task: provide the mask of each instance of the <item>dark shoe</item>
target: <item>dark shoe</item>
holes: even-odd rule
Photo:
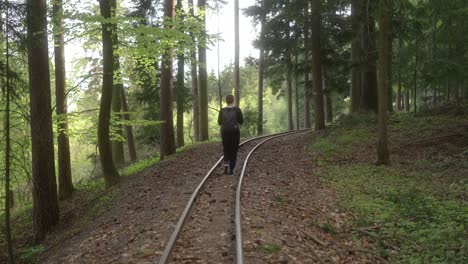
[[[230,169],[229,171],[229,175],[234,175],[234,169]]]
[[[226,165],[224,167],[224,174],[227,175],[229,174],[229,167],[230,166]]]

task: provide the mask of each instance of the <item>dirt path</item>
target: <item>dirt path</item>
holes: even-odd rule
[[[84,227],[80,234],[46,253],[39,262],[44,263],[152,263],[158,259],[182,210],[196,185],[220,156],[222,151],[220,142],[204,145],[188,150],[137,175],[127,178],[117,187],[118,196],[113,202],[110,210]]]
[[[335,193],[331,189],[321,183],[318,175],[314,171],[314,166],[308,150],[312,144],[313,136],[309,133],[308,135],[300,134],[284,138],[278,138],[266,143],[253,156],[245,178],[242,201],[244,259],[245,263],[380,263],[384,261],[375,255],[374,251],[367,241],[356,239],[346,227],[346,223],[352,216],[337,209]]]
[[[379,257],[374,255],[374,250],[366,241],[353,239],[351,232],[343,227],[352,216],[336,209],[335,196],[332,190],[321,184],[307,151],[313,140],[312,133],[301,133],[296,135],[278,138],[266,143],[253,156],[246,175],[242,200],[243,210],[243,231],[245,263],[380,263]],[[189,150],[148,170],[123,181],[118,188],[118,196],[108,211],[84,228],[80,234],[44,254],[40,263],[155,263],[159,258],[178,218],[196,185],[220,156],[221,143],[213,143]],[[241,147],[235,176],[224,176],[220,167],[215,171],[214,180],[208,183],[177,243],[171,259],[175,263],[233,263],[235,259],[234,212],[234,198],[237,179],[245,157],[258,140]]]

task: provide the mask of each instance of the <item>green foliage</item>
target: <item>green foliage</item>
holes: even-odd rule
[[[286,206],[284,205],[288,204],[288,202],[287,198],[286,198],[280,194],[276,194],[273,198],[274,203],[278,205],[279,206]]]
[[[21,250],[20,255],[20,259],[24,261],[30,261],[34,259],[35,257],[45,251],[46,249],[44,246],[40,245],[39,246],[35,246],[27,248]]]
[[[465,240],[468,215],[467,205],[465,200],[467,181],[463,174],[466,169],[466,151],[460,151],[460,146],[450,146],[442,148],[443,144],[440,140],[446,138],[454,140],[451,144],[456,144],[463,133],[463,126],[468,120],[465,115],[459,115],[458,105],[455,109],[447,108],[441,112],[434,110],[416,115],[410,114],[395,114],[390,116],[389,125],[391,148],[397,153],[393,154],[397,161],[391,166],[375,166],[368,163],[356,162],[352,159],[341,162],[342,155],[366,156],[366,153],[359,153],[375,145],[375,118],[371,115],[363,115],[341,116],[325,135],[320,136],[310,149],[318,156],[319,165],[326,169],[324,181],[331,184],[341,196],[343,205],[357,213],[357,220],[348,224],[357,236],[364,236],[378,245],[381,255],[402,263],[464,263],[468,261],[467,250]],[[440,144],[435,157],[429,158],[423,154],[435,144]],[[405,162],[399,163],[399,155],[409,155],[403,158],[415,159],[410,163]],[[406,149],[413,143],[418,149]],[[324,230],[329,228],[321,225]]]
[[[383,250],[391,250],[384,245],[395,242],[401,250],[401,261],[405,263],[418,263],[425,261],[432,263],[465,263],[468,259],[464,243],[465,231],[465,226],[468,220],[468,211],[466,205],[456,199],[463,192],[454,193],[449,197],[438,197],[433,183],[438,176],[417,173],[410,174],[397,168],[377,167],[370,165],[352,165],[345,168],[336,165],[330,172],[332,183],[344,197],[347,205],[359,213],[359,221],[353,225],[356,230],[370,226],[380,225],[381,227],[375,235],[377,241],[381,246]]]
[[[320,227],[322,230],[330,234],[334,235],[338,233],[336,227],[332,225],[328,220],[327,222],[323,223]]]
[[[268,254],[276,254],[280,252],[281,250],[281,246],[277,245],[278,244],[274,244],[270,243],[272,244],[262,244],[257,247],[258,250],[263,253]]]
[[[123,169],[120,175],[127,176],[135,174],[136,174],[148,168],[153,166],[160,161],[159,157],[148,157],[150,158],[143,159],[131,164]]]
[[[334,158],[343,155],[348,155],[353,152],[355,146],[359,144],[363,144],[368,145],[372,144],[375,137],[369,130],[362,126],[344,131],[340,130],[333,132],[329,135],[325,137],[320,137],[312,144],[312,149],[320,153],[322,158],[327,159]]]

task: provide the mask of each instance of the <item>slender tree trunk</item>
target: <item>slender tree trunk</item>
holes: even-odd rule
[[[177,82],[176,86],[177,88],[176,92],[177,112],[177,146],[182,148],[185,144],[184,137],[184,103],[185,99],[184,97],[185,93],[184,76],[184,55],[178,55],[178,65]]]
[[[325,120],[327,123],[331,123],[333,122],[333,118],[332,99],[329,93],[331,93],[327,85],[327,82],[325,74],[325,70],[323,67],[322,74],[322,81],[324,94],[323,99],[324,97],[324,110]]]
[[[446,97],[446,101],[447,103],[450,102],[450,98],[451,94],[450,95],[451,89],[450,77],[447,77],[446,84],[446,93],[447,93]]]
[[[390,66],[391,62],[389,54],[392,54],[391,37],[391,31],[392,11],[393,0],[380,0],[379,11],[379,24],[380,28],[379,35],[379,46],[378,50],[379,58],[378,83],[379,90],[378,95],[379,99],[378,124],[378,150],[377,148],[378,155],[377,164],[382,165],[387,165],[390,163],[388,146],[387,125],[387,114],[388,108],[386,104],[388,103],[387,97],[389,93],[385,90],[389,87],[390,80],[389,79],[391,67]]]
[[[294,129],[293,123],[292,104],[292,67],[291,57],[289,51],[287,51],[287,55],[286,57],[287,61],[286,64],[287,68],[286,77],[286,92],[287,96],[288,122],[288,130],[290,131]]]
[[[115,130],[114,132],[119,138],[123,138],[123,128],[120,123],[122,119],[121,113],[122,107],[121,90],[123,89],[123,85],[121,76],[120,61],[119,63],[120,57],[117,53],[118,51],[116,47],[118,41],[116,35],[116,31],[114,34],[114,76],[116,75],[119,77],[114,80],[112,95],[112,111],[114,114],[113,121],[116,122],[113,126]],[[124,152],[124,145],[123,141],[119,139],[112,140],[112,153],[114,162],[117,166],[121,166],[125,163]]]
[[[456,81],[455,88],[454,98],[457,102],[460,98],[460,93],[462,86],[461,87],[461,82],[459,78],[459,76]]]
[[[351,46],[351,60],[352,64],[351,75],[351,89],[350,93],[351,107],[351,113],[357,113],[360,109],[361,85],[361,59],[362,55],[361,48],[361,32],[360,27],[362,18],[361,14],[362,6],[362,1],[358,0],[351,0],[351,13],[352,25],[354,36]]]
[[[410,110],[410,89],[408,86],[406,89],[405,87],[404,102],[404,109],[406,112],[410,112],[411,108]]]
[[[431,27],[432,27],[431,31],[432,39],[432,59],[434,63],[436,59],[437,44],[436,41],[436,21],[437,17],[436,10],[434,10],[434,14],[433,12]],[[433,104],[436,105],[438,104],[438,82],[436,78],[432,81],[431,86],[433,90]]]
[[[257,135],[260,135],[259,136],[263,134],[263,96],[264,74],[264,50],[263,46],[265,25],[265,21],[266,19],[264,14],[262,14],[261,21],[261,25],[260,38],[262,42],[260,46],[259,58],[258,87],[258,103],[257,101],[258,106],[257,129]],[[262,7],[264,6],[265,0],[262,0]]]
[[[397,110],[400,111],[403,109],[402,90],[401,70],[402,64],[402,51],[403,43],[402,39],[401,32],[399,32],[398,41],[398,57],[397,76],[397,87],[398,85],[397,92]]]
[[[177,78],[176,89],[175,96],[176,94],[177,112],[177,144],[179,148],[185,145],[184,136],[184,112],[185,90],[185,57],[183,53],[178,55],[178,67]],[[179,12],[183,12],[182,0],[177,0],[176,8]]]
[[[310,109],[310,97],[312,93],[312,89],[310,86],[309,74],[310,70],[309,57],[309,34],[310,30],[309,17],[310,17],[309,10],[309,6],[308,3],[305,7],[304,12],[306,20],[305,20],[304,43],[305,48],[304,51],[304,66],[305,70],[304,79],[304,96],[303,100],[304,104],[304,128],[311,128]]]
[[[199,113],[200,109],[199,100],[198,83],[197,60],[197,54],[195,46],[194,49],[191,53],[191,73],[192,95],[192,101],[193,109],[192,107],[193,117],[193,130],[194,134],[193,136],[195,141],[198,142],[200,139],[199,132],[200,134],[200,124]],[[194,5],[193,0],[189,0],[189,6],[190,14],[193,18],[194,14]],[[195,41],[195,37],[193,33],[190,33],[192,40]]]
[[[56,98],[56,113],[59,119],[57,126],[58,158],[58,174],[59,187],[58,196],[61,201],[70,197],[74,190],[73,186],[71,169],[70,152],[68,132],[67,104],[66,87],[65,61],[64,50],[63,21],[63,4],[62,0],[57,0],[53,2],[53,15],[54,37],[55,68]]]
[[[360,109],[364,111],[371,111],[378,112],[378,95],[377,84],[376,61],[377,59],[375,47],[375,20],[372,14],[373,4],[369,1],[363,5],[363,12],[362,10],[363,17],[361,27],[361,45],[363,52],[363,58],[364,62],[363,69],[361,73],[361,92]]]
[[[235,104],[236,106],[240,106],[240,71],[239,67],[240,61],[239,56],[240,50],[240,46],[239,42],[240,38],[239,33],[239,0],[235,0],[234,2],[235,24],[235,62],[234,73],[235,95]]]
[[[217,76],[218,76],[217,80],[219,97],[219,107],[220,111],[221,111],[223,104],[222,88],[221,81],[220,59],[220,40],[218,37],[217,42]],[[217,32],[218,36],[220,33],[220,29],[219,10],[219,5],[217,5],[217,20],[218,18]]]
[[[109,187],[118,182],[119,175],[114,163],[112,155],[110,136],[110,121],[112,101],[114,69],[114,63],[112,31],[114,27],[107,21],[102,22],[102,35],[103,57],[103,81],[99,114],[98,131],[98,141],[99,155],[103,172],[106,187]],[[101,16],[106,19],[111,19],[111,7],[115,5],[112,2],[116,0],[99,0]]]
[[[59,222],[59,214],[56,179],[55,174],[53,133],[49,68],[47,31],[47,5],[46,0],[27,0],[27,20],[28,52],[30,95],[31,130],[32,148],[32,165],[33,197],[33,241],[38,242],[44,238],[46,234]]]
[[[122,103],[122,111],[126,114],[123,114],[122,118],[126,121],[127,121],[127,125],[125,125],[126,135],[127,144],[129,153],[130,159],[133,162],[137,160],[137,157],[135,145],[135,141],[132,126],[128,124],[130,120],[130,115],[128,114],[129,110],[128,103],[126,98],[125,91],[124,87],[122,86],[121,92],[121,96],[120,96]]]
[[[392,64],[393,59],[393,55],[392,52],[387,54],[388,58],[385,59],[387,59],[389,63],[389,67],[388,74],[389,74],[388,78],[388,82],[387,93],[388,93],[387,98],[387,110],[391,113],[394,111],[393,106],[393,102],[394,98],[393,93],[393,80],[392,76],[393,68],[392,70],[393,62]],[[389,49],[393,51],[393,33],[391,33],[389,37],[389,45]]]
[[[322,85],[322,71],[320,34],[321,26],[321,4],[320,0],[311,0],[312,5],[311,24],[313,34],[312,39],[312,58],[313,82],[315,93],[315,130],[320,130],[325,129],[324,110],[323,94]]]
[[[300,128],[299,117],[299,68],[298,63],[299,65],[298,57],[298,53],[296,52],[295,56],[294,75],[294,91],[295,89],[294,97],[295,105],[294,103],[295,108],[294,109],[295,125],[295,129],[299,129]]]
[[[413,99],[414,113],[418,112],[417,111],[417,77],[418,69],[419,51],[419,44],[417,40],[415,44],[416,46],[415,62],[414,73],[414,82],[413,95]]]
[[[208,77],[207,72],[206,41],[206,15],[203,11],[203,14],[201,20],[203,27],[202,33],[203,35],[199,40],[199,44],[198,48],[199,52],[199,76],[200,116],[200,140],[203,141],[209,140],[208,123]],[[199,10],[205,10],[206,6],[206,0],[198,0],[198,4]]]
[[[121,103],[121,91],[123,88],[123,83],[121,73],[120,61],[119,46],[120,45],[118,35],[118,24],[113,24],[112,41],[113,46],[114,66],[114,78],[112,96],[112,111],[114,115],[112,120],[116,123],[111,126],[116,130],[112,131],[117,135],[119,139],[114,139],[112,142],[112,151],[113,159],[114,163],[118,166],[122,166],[125,162],[124,153],[124,145],[122,140],[123,136],[123,128],[121,124],[122,117],[120,113],[122,108]],[[116,14],[117,5],[116,1],[112,1],[111,12],[112,12],[111,16],[115,18]]]
[[[173,71],[172,67],[173,61],[173,52],[172,48],[168,47],[163,54],[162,60],[161,87],[160,105],[161,119],[165,122],[161,124],[161,132],[160,147],[161,157],[163,157],[174,154],[176,150],[173,119],[173,89],[174,85],[173,80]],[[168,19],[173,20],[175,16],[175,0],[165,0],[164,9],[164,17]],[[173,25],[166,25],[167,29],[172,29]]]
[[[8,255],[8,262],[11,264],[15,263],[13,248],[12,243],[11,224],[11,220],[10,209],[12,208],[13,200],[13,193],[10,189],[11,167],[11,142],[10,119],[10,94],[11,90],[10,81],[10,66],[9,37],[8,32],[9,31],[5,30],[6,50],[6,86],[5,88],[6,92],[5,121],[4,125],[5,137],[5,205],[5,236]],[[9,23],[9,16],[8,1],[6,1],[5,19],[7,26]],[[0,24],[3,31],[3,23]],[[0,16],[0,23],[2,19]],[[3,58],[3,51],[1,55]],[[3,81],[2,84],[3,87]]]
[[[325,114],[325,119],[327,123],[332,123],[333,121],[333,109],[332,98],[327,92],[324,96]]]

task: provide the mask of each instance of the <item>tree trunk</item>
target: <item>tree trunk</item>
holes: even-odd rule
[[[299,129],[300,128],[299,119],[299,69],[298,64],[299,64],[297,51],[295,55],[295,56],[294,75],[295,73],[294,79],[295,83],[294,84],[294,89],[295,91],[294,96],[295,105],[294,103],[295,108],[294,109],[295,125],[295,129]]]
[[[10,188],[11,170],[11,152],[10,109],[10,95],[11,91],[10,80],[10,65],[9,38],[8,31],[5,32],[6,48],[6,76],[5,99],[6,103],[5,110],[5,121],[4,125],[5,139],[5,201],[5,237],[7,249],[8,257],[8,262],[11,264],[15,264],[14,255],[12,242],[11,221],[11,209],[14,205],[13,196],[13,192]],[[5,11],[6,24],[9,25],[9,15],[8,4]],[[2,85],[2,87],[4,82],[0,81]],[[0,23],[2,19],[0,16]],[[4,26],[2,22],[0,25]],[[3,51],[1,55],[3,58]],[[2,38],[3,41],[3,35]]]
[[[294,129],[293,124],[292,103],[292,64],[290,54],[288,50],[286,58],[287,60],[286,64],[287,68],[286,79],[286,90],[287,104],[288,124],[288,130],[290,131]]]
[[[327,85],[326,77],[324,73],[325,71],[325,69],[323,67],[322,74],[322,79],[324,94],[324,109],[325,121],[328,123],[332,123],[333,121],[333,117],[332,100],[330,94],[331,93]]]
[[[321,4],[320,0],[312,0],[311,3],[312,3],[311,26],[313,35],[311,40],[312,48],[312,60],[313,80],[313,84],[315,92],[315,130],[320,130],[325,129],[324,110],[323,94],[322,85],[322,73],[321,50],[320,36],[321,24]]]
[[[117,53],[118,51],[116,47],[118,45],[118,41],[116,36],[117,32],[114,32],[114,74],[118,76],[117,80],[113,83],[112,100],[112,111],[114,114],[113,120],[115,123],[113,126],[115,130],[114,132],[119,138],[123,138],[123,128],[120,123],[122,118],[121,113],[122,107],[121,90],[123,90],[123,85],[121,76],[120,63],[120,57]],[[122,166],[125,162],[123,141],[120,139],[115,139],[112,143],[112,152],[114,163],[118,166]]]
[[[114,62],[112,33],[113,27],[109,22],[105,21],[102,24],[102,35],[103,57],[103,81],[99,114],[98,131],[98,141],[99,155],[102,167],[106,187],[109,187],[118,182],[119,176],[118,172],[116,169],[112,156],[110,137],[110,120],[112,101],[114,69]],[[111,8],[115,0],[99,0],[101,16],[106,19],[111,19]]]
[[[392,5],[392,0],[380,0],[379,11],[379,25],[380,29],[379,34],[379,44],[378,53],[379,57],[378,84],[379,89],[378,96],[379,100],[378,103],[379,107],[378,116],[378,147],[377,152],[378,154],[377,165],[387,165],[390,163],[388,146],[387,125],[387,114],[388,108],[387,104],[388,102],[387,98],[388,94],[387,90],[389,86],[390,81],[389,79],[391,67],[390,66],[391,62],[389,54],[392,54],[391,37]]]
[[[133,162],[137,160],[137,157],[135,145],[135,141],[132,126],[128,123],[130,120],[130,115],[128,114],[129,110],[128,104],[125,93],[124,87],[122,86],[121,92],[122,110],[125,114],[124,113],[122,117],[126,122],[127,120],[127,125],[125,125],[126,135],[127,144],[129,153],[130,159]]]
[[[199,40],[199,44],[198,48],[199,52],[199,81],[200,111],[200,140],[205,141],[209,139],[209,135],[208,130],[209,126],[208,121],[208,86],[207,65],[206,48],[207,44],[206,39],[206,15],[203,11],[201,18],[201,22],[203,26],[202,33],[203,36]],[[206,6],[206,0],[198,0],[198,4],[199,10],[205,10]]]
[[[332,98],[329,94],[325,94],[324,96],[325,112],[325,119],[327,123],[332,123],[333,121],[333,111]]]
[[[304,10],[306,20],[305,20],[304,43],[305,48],[304,51],[304,67],[305,71],[304,78],[304,96],[303,100],[304,104],[304,128],[311,128],[310,109],[310,97],[312,93],[310,85],[309,74],[310,69],[309,60],[309,34],[310,30],[309,17],[310,17],[309,12],[309,6],[307,3]]]
[[[184,138],[184,112],[185,90],[185,58],[183,53],[178,55],[178,65],[177,80],[175,94],[176,98],[177,110],[177,144],[179,148],[185,145]],[[176,8],[178,11],[183,12],[182,0],[177,0],[177,4]]]
[[[389,63],[388,67],[389,67],[388,71],[389,77],[388,75],[387,94],[387,109],[391,114],[394,110],[393,107],[393,98],[394,100],[393,92],[393,87],[392,80],[393,82],[392,74],[392,70],[393,62],[392,64],[393,56],[392,52],[391,52],[387,54],[388,58],[385,59],[387,59]],[[390,47],[388,49],[393,51],[393,35],[392,32],[389,36],[389,45]]]
[[[450,77],[447,77],[446,84],[446,91],[447,95],[446,96],[446,101],[447,103],[450,102],[451,90],[451,88]]]
[[[264,74],[264,50],[263,45],[264,38],[265,24],[266,18],[264,14],[262,14],[261,21],[261,25],[260,38],[262,42],[260,46],[259,62],[258,71],[259,69],[258,76],[258,104],[257,131],[257,135],[260,135],[259,136],[263,134],[263,96]],[[264,5],[265,0],[262,0],[262,8]]]
[[[235,95],[235,104],[236,106],[240,106],[240,71],[239,67],[240,61],[239,56],[240,51],[240,47],[239,40],[240,42],[239,31],[239,0],[235,0],[234,3],[235,25],[235,58],[234,73]]]
[[[161,132],[160,147],[161,157],[163,157],[174,154],[176,150],[175,141],[173,119],[173,71],[172,67],[173,61],[173,50],[169,46],[164,52],[162,57],[161,84],[160,106],[161,120],[165,122],[161,124]],[[175,0],[165,0],[164,9],[164,17],[173,20],[175,16]],[[166,29],[172,29],[173,25],[166,25]]]
[[[436,58],[436,52],[437,48],[436,39],[436,23],[437,10],[434,10],[434,12],[431,21],[431,30],[432,44],[432,48],[431,53],[433,62],[435,62]],[[433,104],[436,105],[438,104],[438,82],[436,77],[432,81],[431,86],[433,90]]]
[[[410,89],[409,87],[405,89],[404,100],[404,109],[406,112],[410,112]]]
[[[57,0],[53,2],[53,15],[54,37],[55,69],[55,79],[56,87],[55,91],[56,95],[56,112],[59,121],[57,125],[58,171],[58,177],[59,185],[58,196],[60,200],[68,199],[72,194],[74,190],[72,179],[68,130],[67,106],[66,83],[65,65],[63,25],[63,0]]]
[[[403,43],[401,33],[401,29],[399,30],[398,39],[398,57],[397,76],[397,110],[400,111],[403,109],[402,87],[401,71],[402,63],[402,51]]]
[[[360,109],[361,83],[361,59],[362,55],[361,48],[361,32],[360,28],[362,17],[361,13],[362,7],[362,1],[358,0],[351,0],[351,11],[352,27],[354,35],[351,46],[351,60],[352,64],[351,75],[351,89],[350,93],[351,107],[350,106],[351,113],[357,113]]]
[[[417,111],[417,77],[418,69],[419,51],[419,44],[417,40],[415,44],[416,46],[415,62],[414,73],[414,80],[413,95],[413,99],[414,113],[418,112]]]
[[[55,174],[53,133],[49,68],[47,30],[47,5],[46,0],[27,0],[27,21],[28,55],[30,94],[31,135],[32,145],[32,170],[33,192],[33,239],[36,243],[43,239],[48,231],[59,222],[59,214],[56,179]]]
[[[122,117],[120,114],[122,106],[121,105],[121,91],[123,88],[123,83],[121,73],[120,61],[118,32],[118,24],[112,24],[113,30],[112,35],[113,39],[113,43],[114,52],[113,50],[114,62],[114,79],[112,95],[112,111],[114,115],[112,120],[116,123],[111,126],[116,130],[112,132],[114,132],[118,138],[112,141],[112,152],[114,164],[120,167],[125,163],[124,154],[124,145],[122,140],[123,136],[123,128],[121,122]],[[116,14],[117,5],[116,1],[112,1],[111,12],[111,16],[115,18]]]
[[[176,123],[177,129],[177,146],[182,148],[185,144],[184,137],[184,103],[185,99],[184,97],[185,93],[184,88],[185,90],[184,79],[184,60],[183,55],[178,55],[178,65],[177,82],[176,86],[177,88],[176,92],[177,114],[177,125]]]
[[[372,14],[372,3],[368,2],[363,7],[362,11],[363,17],[361,27],[361,46],[363,53],[363,69],[361,73],[361,91],[360,110],[365,111],[371,111],[378,112],[378,100],[376,64],[377,57],[375,47],[375,20]]]
[[[191,53],[191,73],[192,95],[192,101],[193,109],[192,107],[193,117],[193,125],[194,139],[197,143],[200,139],[200,122],[199,115],[200,107],[199,103],[198,82],[197,63],[196,46]],[[194,7],[193,0],[189,0],[189,4],[190,14],[193,18],[194,14]],[[192,40],[195,41],[195,37],[193,33],[190,33]]]

